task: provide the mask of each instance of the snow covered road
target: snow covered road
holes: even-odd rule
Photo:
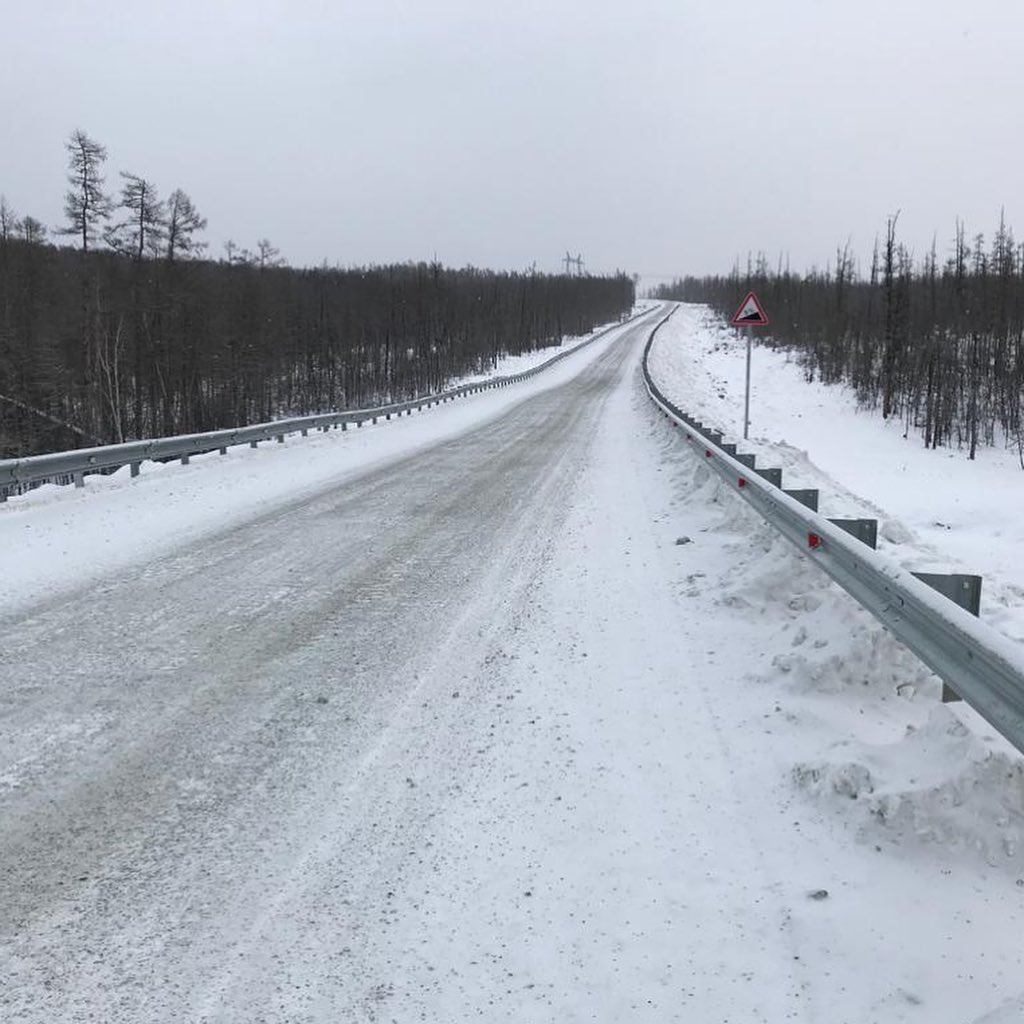
[[[908,724],[955,744],[955,725],[923,700],[880,711],[864,697],[892,693],[878,663],[925,688],[920,672],[855,608],[710,480],[646,401],[637,362],[652,320],[599,343],[560,386],[506,402],[498,416],[275,506],[153,559],[139,558],[87,586],[11,608],[0,621],[0,1016],[4,1021],[209,1022],[517,1021],[970,1022],[1013,1003],[1021,989],[1021,890],[1012,874],[962,845],[926,845],[912,826],[870,829],[806,794],[816,755],[858,733],[877,742]],[[878,664],[859,664],[865,645]]]

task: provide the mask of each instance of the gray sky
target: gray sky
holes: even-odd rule
[[[249,247],[268,236],[293,265],[400,261],[438,256],[445,264],[557,270],[566,248],[581,252],[593,271],[624,269],[645,276],[724,271],[749,250],[788,254],[794,269],[823,265],[848,237],[863,259],[890,213],[901,210],[899,235],[921,255],[936,231],[943,256],[959,215],[970,233],[994,230],[1001,208],[1024,239],[1024,175],[1021,171],[1024,7],[1020,0],[599,0],[418,0],[0,0],[0,189],[15,208],[53,226],[63,222],[67,135],[78,126],[108,147],[108,189],[123,169],[154,179],[162,194],[182,186],[209,220],[210,255],[219,256],[226,238]]]

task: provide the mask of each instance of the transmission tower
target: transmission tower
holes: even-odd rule
[[[563,262],[565,265],[565,272],[566,276],[572,276],[573,268],[575,269],[575,276],[583,276],[584,272],[584,262],[580,253],[573,257],[567,249]]]

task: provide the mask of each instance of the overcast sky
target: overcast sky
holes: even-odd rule
[[[437,257],[448,265],[556,270],[567,248],[580,253],[593,271],[623,269],[646,277],[724,271],[749,250],[788,255],[794,269],[825,264],[848,237],[864,259],[888,215],[900,209],[899,233],[920,255],[937,232],[940,254],[947,253],[957,215],[975,232],[992,233],[1001,210],[1024,238],[1024,173],[1021,169],[1024,3],[1014,0],[504,0],[0,0],[0,190],[15,208],[55,227],[63,221],[67,135],[79,126],[108,148],[107,185],[113,192],[121,169],[151,178],[163,193],[182,186],[209,220],[210,254],[220,256],[225,239],[249,247],[268,236],[292,264],[357,264]]]

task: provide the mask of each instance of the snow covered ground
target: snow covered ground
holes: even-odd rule
[[[977,573],[983,576],[982,617],[1015,638],[1024,639],[1024,480],[1016,448],[980,448],[973,463],[960,449],[926,450],[919,435],[905,436],[902,422],[883,420],[878,410],[860,410],[850,389],[813,382],[792,355],[755,346],[753,354],[750,438],[743,449],[772,457],[770,464],[783,466],[785,487],[819,487],[822,513],[832,516],[861,516],[879,519],[879,547],[907,567],[921,571]],[[716,318],[705,306],[683,304],[659,334],[651,356],[651,371],[667,395],[691,414],[725,431],[731,440],[742,439],[746,341],[738,332]]]
[[[780,602],[793,613],[791,650],[766,645],[770,677],[785,696],[776,707],[795,726],[785,741],[792,787],[855,833],[863,848],[942,866],[933,900],[936,919],[921,939],[930,945],[949,920],[989,926],[992,899],[1005,899],[1017,914],[1024,906],[1024,861],[1020,858],[1024,819],[1024,759],[964,704],[941,705],[939,683],[832,586],[805,576],[793,593],[789,580],[803,578],[797,570],[781,575],[774,554],[752,573],[733,570],[725,602],[745,610],[748,630]],[[759,453],[759,463],[783,466],[785,487],[819,487],[822,513],[879,518],[879,549],[909,569],[982,573],[982,617],[1018,641],[1024,638],[1024,525],[1016,511],[1024,498],[1024,479],[1015,452],[986,450],[972,463],[963,452],[930,450],[876,413],[859,410],[850,391],[813,382],[787,353],[754,347],[750,438],[740,449]],[[683,409],[741,439],[746,341],[702,306],[682,305],[658,335],[651,354],[651,372],[662,390]],[[948,971],[950,945],[967,939],[948,933],[923,958],[922,969]],[[921,1014],[923,1020],[973,1021],[971,1006],[947,1006]],[[984,1021],[1024,1022],[1024,998],[1010,995],[1004,1007]],[[1022,941],[1007,934],[1007,946],[987,954],[1019,963]],[[859,1019],[916,1020],[915,1012],[873,1009]],[[948,881],[960,875],[965,891],[953,896]],[[773,554],[781,543],[773,538],[765,543]]]
[[[540,379],[374,428],[322,436],[24,497],[0,507],[0,539],[6,564],[0,615],[0,1019],[30,1022],[239,1022],[576,1021],[1014,1024],[1024,1019],[1023,760],[960,706],[940,705],[937,682],[847,597],[713,478],[647,401],[637,363],[654,316],[572,357]],[[701,359],[679,360],[712,335],[692,309],[659,334],[654,371],[684,406],[708,397]],[[897,510],[909,556],[917,521]],[[857,497],[833,490],[841,499],[886,505],[884,492]]]

